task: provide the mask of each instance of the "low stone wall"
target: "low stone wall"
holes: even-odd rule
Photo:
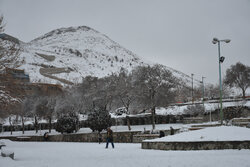
[[[146,131],[142,133],[141,131],[127,131],[125,132],[113,132],[113,134],[114,142],[121,143],[139,143],[143,140],[150,139],[158,138],[160,134],[150,134],[150,131]],[[47,141],[54,142],[98,142],[98,133],[93,132],[95,133],[77,133],[65,134],[53,135],[49,135],[49,140]],[[0,139],[9,139],[13,141],[44,141],[44,140],[43,136],[11,136],[1,137],[0,135]],[[101,133],[102,138],[102,142],[106,142],[106,133]],[[165,136],[170,135],[170,130],[160,130],[164,132]],[[178,133],[179,129],[174,129],[174,133]]]
[[[237,106],[233,107],[228,107],[223,109],[223,113],[225,121],[226,120],[230,120],[234,118],[238,118],[242,117],[246,118],[250,116],[250,107],[242,106]],[[212,111],[211,115],[211,119],[212,121],[216,121],[220,120],[220,109],[216,109],[215,111]],[[203,115],[203,118],[204,122],[210,121],[210,114],[208,111],[207,113]]]
[[[156,133],[158,134],[138,134],[133,136],[133,143],[140,143],[144,140],[148,140],[158,138],[160,137],[160,134]],[[166,136],[170,135],[171,131],[170,133],[170,130],[161,130],[164,134]],[[178,133],[180,129],[174,129],[174,134]]]
[[[203,121],[203,117],[185,117],[187,118],[183,118],[183,123],[185,124],[198,123],[202,123]]]
[[[183,116],[179,115],[155,115],[155,124],[160,124],[177,123],[182,123],[183,119]],[[130,125],[143,125],[152,124],[152,115],[144,115],[140,116],[131,116],[128,118],[130,122]],[[127,125],[127,118],[119,118],[117,119],[112,119],[112,124],[113,126],[118,125]]]
[[[133,138],[133,143],[140,143],[144,140],[148,140],[152,139],[159,138],[159,134],[141,134],[137,135],[134,135]]]
[[[144,149],[166,150],[212,150],[231,149],[250,149],[250,140],[246,141],[210,141],[192,142],[142,142],[141,148]]]
[[[191,127],[212,127],[221,126],[221,124],[217,123],[215,124],[201,124],[191,125]]]

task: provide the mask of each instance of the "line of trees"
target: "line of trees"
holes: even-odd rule
[[[38,125],[39,119],[44,119],[48,120],[50,129],[48,130],[51,131],[52,119],[58,119],[67,115],[92,114],[98,110],[101,109],[99,113],[113,111],[118,108],[122,107],[126,108],[127,113],[137,113],[144,110],[150,110],[152,113],[152,118],[153,128],[155,128],[154,122],[155,108],[158,106],[165,106],[175,101],[177,80],[167,69],[160,65],[155,65],[151,67],[147,66],[138,67],[129,74],[125,69],[121,69],[120,73],[111,75],[103,78],[88,76],[84,78],[81,84],[65,89],[62,94],[55,96],[50,96],[35,94],[25,97],[22,101],[16,105],[15,112],[11,115],[18,115],[21,120],[24,134],[24,123],[26,118],[33,117],[34,119],[34,125],[37,133],[39,127]],[[130,128],[129,117],[127,117],[128,130]],[[9,125],[12,125],[11,120]]]
[[[113,111],[118,108],[123,107],[125,108],[127,113],[132,113],[133,114],[148,110],[152,113],[152,127],[155,128],[155,107],[165,107],[172,103],[176,102],[176,98],[182,94],[189,94],[190,88],[172,75],[172,73],[163,66],[158,64],[153,66],[140,66],[136,68],[130,73],[123,68],[118,74],[113,74],[103,78],[88,76],[84,78],[81,84],[73,86],[64,91],[64,93],[59,96],[37,96],[26,97],[22,104],[22,111],[19,111],[19,115],[23,118],[28,115],[34,115],[36,128],[37,126],[37,120],[42,118],[48,120],[51,128],[51,120],[53,119],[62,117],[66,115],[77,115],[82,114],[97,115],[98,118],[103,116],[98,114],[102,114],[107,115],[109,111]],[[230,95],[230,89],[226,86],[238,86],[232,83],[234,82],[228,79],[234,72],[228,72],[234,70],[234,68],[229,68],[227,74],[224,83],[224,95]],[[219,88],[209,83],[206,88],[206,95],[210,97],[218,97]],[[244,91],[249,83],[249,82],[245,73],[249,75],[249,71],[247,72],[241,72],[242,76],[239,78],[244,78],[244,74],[246,76],[244,80]],[[201,95],[201,87],[199,87],[194,90],[196,95]],[[131,130],[130,126],[129,117],[127,117],[127,121],[128,129]],[[250,68],[246,66],[243,70]],[[190,95],[185,95],[187,99]],[[99,126],[97,131],[100,131]]]

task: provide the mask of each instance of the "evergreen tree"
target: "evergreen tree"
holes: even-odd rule
[[[72,133],[78,129],[76,129],[79,119],[78,121],[78,116],[74,114],[72,116],[72,112],[71,114],[67,114],[63,115],[57,120],[56,127],[56,131],[61,132],[63,134],[64,132],[68,133]]]
[[[111,116],[110,116],[108,111],[104,108],[97,108],[99,109],[95,109],[89,114],[88,119],[89,128],[93,131],[97,131],[100,132],[105,129],[106,129],[111,126]]]

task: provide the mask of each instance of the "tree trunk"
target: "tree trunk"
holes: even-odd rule
[[[49,121],[49,133],[51,133],[52,125],[52,120],[50,116]]]
[[[38,132],[38,123],[36,115],[35,117],[35,128],[37,134]]]
[[[154,106],[151,110],[152,114],[152,128],[154,131],[155,127],[155,108]]]
[[[11,117],[9,117],[9,121],[10,125],[11,135],[13,134],[12,122]]]
[[[245,89],[242,89],[243,99],[245,99]]]
[[[152,91],[151,94],[151,107],[152,121],[152,130],[156,129],[155,128],[155,101],[154,103],[155,91],[154,90],[150,90]]]
[[[127,124],[129,132],[131,129],[130,123],[130,119],[129,116],[126,116]]]
[[[127,124],[129,132],[131,129],[130,123],[130,119],[129,116],[126,116]],[[128,108],[129,110],[129,105],[127,105],[126,110],[127,110],[127,114],[129,114],[128,110],[129,112]]]
[[[98,142],[100,145],[102,141],[102,137],[100,131],[98,131]]]
[[[22,123],[22,134],[24,134],[24,120],[23,116],[21,117]]]

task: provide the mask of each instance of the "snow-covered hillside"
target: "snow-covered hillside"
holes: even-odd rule
[[[122,67],[130,71],[135,67],[141,65],[152,65],[153,63],[144,60],[135,54],[119,45],[119,44],[113,41],[105,35],[89,27],[83,26],[73,27],[56,29],[27,43],[22,42],[15,38],[7,35],[9,37],[6,39],[16,43],[20,47],[21,53],[18,59],[20,63],[18,63],[18,68],[23,69],[29,74],[31,82],[40,82],[51,83],[70,84],[82,82],[82,77],[89,75],[100,77],[106,76],[113,73],[119,72]],[[168,67],[165,67],[174,73],[173,74],[181,79],[186,83],[191,83],[191,79],[188,75]],[[1,41],[6,35],[0,38]],[[199,84],[199,81],[194,81],[198,84]]]
[[[118,72],[122,68],[128,69],[129,71],[136,66],[145,64],[140,58],[128,50],[124,48],[104,35],[91,28],[83,26],[75,27],[63,28],[52,31],[23,45],[24,50],[20,56],[25,59],[25,63],[18,68],[21,68],[28,72],[33,82],[45,82],[54,83],[61,80],[51,79],[50,75],[60,78],[62,78],[74,83],[81,82],[82,77],[89,75],[100,77],[106,76],[114,72]]]

